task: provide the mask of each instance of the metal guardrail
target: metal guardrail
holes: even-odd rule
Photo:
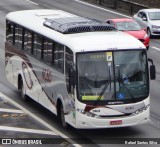
[[[140,4],[131,2],[124,0],[82,0],[85,1],[89,2],[106,7],[108,7],[112,9],[118,9],[116,10],[121,11],[130,15],[132,15],[136,13],[141,9],[147,8],[149,7]]]

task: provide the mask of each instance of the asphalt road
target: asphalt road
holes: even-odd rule
[[[91,6],[83,4],[77,1],[73,0],[31,0],[33,1],[25,0],[6,0],[0,2],[0,61],[0,91],[6,95],[43,120],[51,126],[55,128],[67,136],[71,139],[80,138],[78,137],[84,138],[85,142],[82,146],[98,146],[96,145],[104,146],[105,147],[107,143],[107,147],[112,146],[119,146],[121,145],[108,144],[106,140],[114,142],[111,143],[115,143],[111,138],[119,138],[123,140],[127,138],[151,138],[151,140],[155,138],[160,138],[160,106],[159,108],[160,102],[160,65],[159,67],[160,59],[160,42],[159,38],[155,38],[151,39],[150,48],[148,52],[148,56],[153,59],[157,69],[156,74],[157,77],[156,80],[152,81],[150,86],[151,92],[151,120],[149,124],[137,126],[122,128],[109,129],[93,130],[77,130],[72,128],[68,130],[63,129],[55,116],[43,108],[33,101],[25,102],[20,99],[19,94],[13,86],[9,84],[5,77],[4,66],[4,45],[5,37],[4,39],[5,33],[5,16],[8,12],[27,9],[33,9],[46,8],[53,9],[55,8],[60,9],[79,15],[87,17],[95,18],[100,20],[104,20],[110,18],[126,17],[124,15],[120,15],[117,13],[113,13],[110,11]],[[88,143],[97,143],[97,145],[87,144]],[[147,146],[153,146],[152,144]]]

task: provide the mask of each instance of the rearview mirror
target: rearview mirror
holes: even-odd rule
[[[143,21],[147,21],[147,18],[145,17],[142,18]]]
[[[150,78],[151,80],[155,80],[156,78],[156,70],[155,65],[151,65],[150,68]]]
[[[148,60],[152,65],[150,67],[150,79],[152,80],[156,79],[156,68],[154,64],[153,65],[153,60],[148,58]]]

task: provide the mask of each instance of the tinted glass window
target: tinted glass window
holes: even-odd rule
[[[53,60],[52,59],[52,54],[53,46],[53,42],[49,40],[45,39],[44,41],[43,48],[43,59],[47,64],[51,64]]]
[[[54,46],[54,67],[58,68],[59,69],[63,72],[64,70],[64,46],[58,43],[55,43]]]
[[[72,68],[73,64],[73,52],[67,47],[66,46],[65,57],[65,68],[66,82],[67,90],[69,90],[69,70]]]
[[[37,59],[41,59],[42,43],[42,37],[37,35],[38,34],[34,34],[34,38],[33,51],[33,55],[37,57]]]
[[[6,28],[6,39],[9,43],[13,44],[13,39],[14,29],[14,25],[12,23],[8,22],[7,21]]]
[[[17,26],[15,28],[15,44],[20,50],[22,47],[22,43],[23,29],[21,27]]]
[[[31,53],[32,47],[32,33],[30,31],[26,30],[24,32],[24,50],[28,52],[29,53]]]

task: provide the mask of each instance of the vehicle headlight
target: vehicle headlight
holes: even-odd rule
[[[147,33],[144,37],[144,39],[145,39],[149,37]]]
[[[160,27],[160,26],[152,25],[152,28],[157,29],[159,29]]]
[[[81,109],[77,109],[78,112],[85,115],[89,117],[96,117],[99,116],[95,114],[90,112],[85,111]]]

